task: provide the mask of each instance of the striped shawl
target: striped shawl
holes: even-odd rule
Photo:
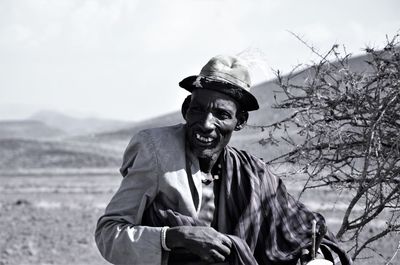
[[[224,216],[224,220],[218,220],[218,226],[224,227],[233,243],[233,251],[229,258],[229,264],[240,265],[262,264],[267,265],[293,265],[297,263],[301,255],[301,249],[310,248],[312,236],[311,232],[312,220],[316,219],[319,226],[325,226],[325,220],[321,215],[310,211],[288,194],[284,185],[278,177],[271,173],[263,161],[243,151],[239,151],[231,147],[226,147],[223,152],[222,167],[222,180],[221,187],[224,191],[226,204]],[[200,226],[205,224],[195,218],[182,215],[169,209],[164,209],[161,202],[156,199],[146,211],[145,216],[147,225],[160,226],[178,226],[183,225]],[[339,257],[343,265],[353,264],[344,251],[339,248],[334,237],[328,232],[323,238],[321,248],[326,256],[332,258],[328,250],[335,252]]]

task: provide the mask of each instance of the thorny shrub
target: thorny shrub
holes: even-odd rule
[[[387,39],[384,49],[367,48],[364,65],[361,69],[351,65],[350,55],[340,51],[339,45],[335,45],[326,54],[321,55],[311,48],[319,57],[319,61],[306,70],[300,71],[294,70],[289,75],[283,76],[277,71],[277,80],[281,89],[281,98],[273,107],[280,109],[293,110],[292,114],[278,122],[267,126],[261,126],[263,130],[268,129],[271,138],[278,136],[270,142],[279,144],[283,142],[291,146],[290,151],[268,162],[271,163],[295,162],[308,177],[305,189],[327,186],[347,192],[352,195],[336,235],[339,240],[350,242],[350,251],[353,259],[357,259],[360,253],[367,249],[373,250],[372,243],[392,233],[399,233],[400,229],[400,50],[398,44],[398,36],[392,39]],[[374,219],[383,216],[387,222],[368,237],[362,236]],[[385,257],[388,262],[390,257]]]

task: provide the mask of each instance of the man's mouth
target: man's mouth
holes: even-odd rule
[[[211,137],[209,137],[203,136],[198,133],[195,133],[195,136],[197,140],[201,143],[206,144],[211,144],[215,139]]]

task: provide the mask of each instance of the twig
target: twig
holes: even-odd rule
[[[398,245],[396,250],[389,261],[384,265],[391,265],[389,264],[393,261],[400,249],[400,241],[399,239]]]

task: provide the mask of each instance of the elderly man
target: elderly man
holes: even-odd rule
[[[105,213],[98,221],[95,237],[99,249],[104,258],[115,264],[296,264],[304,251],[311,248],[312,220],[318,221],[319,227],[324,227],[324,220],[320,215],[309,211],[301,204],[288,195],[281,180],[271,173],[263,161],[247,153],[228,146],[232,133],[243,128],[248,118],[248,112],[259,108],[256,98],[249,92],[250,84],[248,69],[238,58],[230,56],[218,56],[211,59],[202,69],[199,75],[185,78],[179,85],[192,93],[182,104],[182,114],[186,123],[168,127],[143,130],[133,137],[125,152],[121,172],[123,177],[120,187],[107,207]],[[338,247],[331,236],[326,235],[322,240],[321,249],[328,257],[331,250],[337,252],[343,264],[352,263]]]

